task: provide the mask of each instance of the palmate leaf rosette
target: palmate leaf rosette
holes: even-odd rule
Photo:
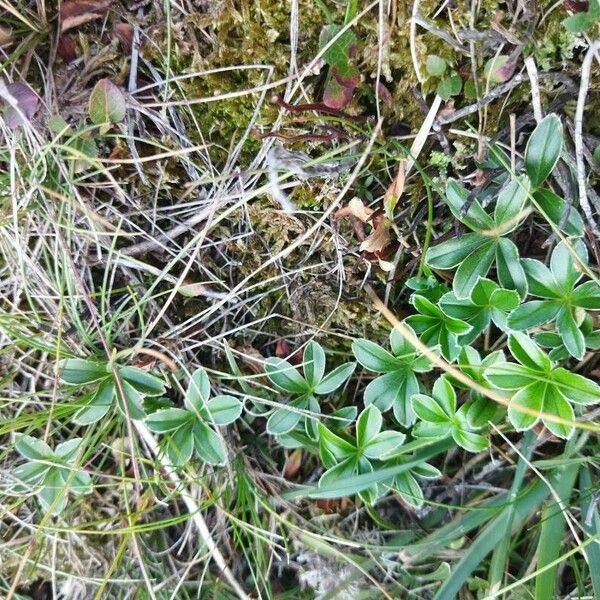
[[[326,355],[321,345],[314,341],[310,341],[305,347],[302,364],[303,372],[284,359],[273,357],[265,360],[265,372],[272,383],[280,390],[298,396],[289,403],[291,409],[285,408],[276,409],[270,416],[267,422],[267,431],[272,435],[289,434],[304,418],[304,425],[308,436],[314,439],[318,439],[318,431],[315,419],[303,417],[302,411],[309,411],[316,414],[320,414],[320,406],[316,396],[325,396],[334,392],[344,384],[354,371],[357,363],[344,363],[326,374]]]
[[[149,429],[164,436],[161,442],[161,447],[173,465],[180,466],[189,461],[195,451],[197,456],[206,463],[216,466],[226,464],[227,454],[222,438],[216,430],[216,426],[223,426],[233,423],[241,414],[243,406],[239,399],[229,395],[218,395],[211,398],[211,384],[207,373],[203,368],[199,368],[192,375],[184,400],[184,408],[169,408],[156,411],[147,417],[145,422]]]
[[[413,424],[415,420],[415,416],[412,406],[412,396],[419,392],[419,384],[416,374],[431,371],[433,365],[426,357],[417,352],[410,342],[403,337],[398,328],[394,328],[390,334],[390,341],[391,353],[375,343],[365,339],[355,340],[351,346],[355,357],[362,366],[371,371],[382,374],[367,385],[363,397],[365,406],[374,405],[383,412],[392,408],[395,417],[399,423],[407,427]],[[404,325],[414,334],[409,325]]]
[[[449,180],[446,190],[446,201],[453,215],[471,231],[463,235],[441,243],[429,249],[426,255],[426,263],[433,269],[456,269],[453,282],[453,291],[457,298],[469,298],[473,288],[480,278],[485,278],[495,263],[501,287],[516,290],[523,299],[527,292],[527,281],[519,259],[519,253],[514,243],[505,236],[515,230],[526,216],[524,206],[530,192],[531,185],[527,176],[521,175],[511,180],[499,193],[493,214],[488,214],[477,200],[473,201],[465,215],[462,214],[462,209],[469,196],[468,192],[454,180]]]
[[[56,515],[63,511],[67,505],[69,493],[80,495],[89,493],[92,488],[90,475],[79,468],[77,464],[83,439],[79,438],[74,438],[59,444],[53,450],[43,441],[28,435],[18,435],[14,446],[18,453],[28,461],[14,469],[12,474],[18,482],[13,488],[14,492],[21,494],[32,492],[36,495],[42,509]]]
[[[586,342],[581,326],[586,316],[586,310],[600,310],[600,286],[595,280],[579,283],[583,275],[581,265],[587,265],[587,251],[582,241],[576,240],[568,243],[560,242],[553,250],[548,267],[536,259],[523,259],[522,263],[529,283],[529,293],[542,299],[525,302],[513,310],[507,319],[509,327],[520,331],[556,322],[556,329],[566,349],[571,356],[581,360],[585,354]]]
[[[354,439],[347,439],[335,433],[323,425],[319,423],[319,451],[322,462],[327,469],[319,481],[319,485],[331,484],[352,475],[367,473],[373,471],[373,462],[382,460],[396,453],[405,440],[405,435],[400,432],[392,431],[381,431],[383,420],[380,410],[372,404],[364,410],[357,419]],[[375,485],[358,493],[365,503],[372,504],[380,495],[383,490],[379,486]]]
[[[83,425],[88,425],[96,422],[103,418],[116,403],[122,414],[136,420],[140,420],[145,417],[144,400],[150,397],[157,397],[165,394],[165,384],[163,380],[139,368],[130,366],[113,366],[105,361],[90,359],[71,358],[62,362],[61,379],[63,383],[77,387],[88,386],[93,386],[93,390],[84,394],[82,398],[83,407],[76,412],[73,419],[76,424]],[[116,383],[113,368],[117,371],[120,382]]]
[[[555,365],[548,356],[538,345],[525,334],[520,332],[512,332],[509,337],[508,345],[512,355],[517,362],[498,362],[488,367],[484,373],[484,377],[493,387],[514,392],[510,400],[508,411],[508,419],[517,430],[531,429],[540,419],[553,434],[563,438],[569,438],[574,430],[573,422],[575,417],[572,405],[588,405],[600,402],[600,386],[587,378]],[[562,422],[555,422],[552,417],[560,418]]]
[[[414,409],[419,420],[413,429],[413,433],[416,437],[435,438],[442,439],[451,436],[457,445],[471,452],[479,452],[487,448],[488,444],[487,439],[482,435],[474,431],[467,417],[468,406],[466,404],[457,409],[457,399],[455,390],[446,376],[442,376],[435,381],[431,395],[418,394],[413,397]]]

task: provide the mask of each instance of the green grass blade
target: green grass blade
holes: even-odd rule
[[[559,556],[561,545],[566,524],[565,516],[559,504],[554,498],[545,505],[541,515],[542,525],[538,548],[538,555],[537,568],[542,569],[556,560]],[[558,563],[551,568],[539,573],[535,582],[535,600],[545,600],[555,597],[556,579]],[[564,506],[568,506],[574,484],[579,468],[579,464],[573,464],[563,470],[555,486],[556,493],[561,500]]]

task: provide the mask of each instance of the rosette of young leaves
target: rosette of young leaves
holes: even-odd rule
[[[14,491],[20,494],[34,491],[37,498],[43,510],[49,511],[54,515],[59,514],[66,506],[69,492],[79,496],[91,492],[91,479],[88,473],[80,469],[76,466],[80,453],[82,438],[75,438],[59,444],[53,450],[43,441],[28,435],[19,435],[16,440],[15,449],[28,461],[14,469],[13,475],[20,483],[14,486]]]
[[[488,447],[487,439],[474,431],[467,418],[468,405],[457,408],[456,392],[447,377],[443,376],[435,381],[431,395],[418,394],[413,397],[413,406],[416,414],[419,419],[413,430],[413,434],[417,437],[436,438],[441,439],[451,436],[458,445],[471,452],[479,452]]]
[[[593,280],[577,285],[583,275],[572,254],[576,254],[578,263],[587,264],[587,251],[583,242],[578,240],[571,243],[572,250],[563,242],[559,243],[552,252],[549,268],[536,259],[523,259],[522,263],[529,282],[529,290],[530,294],[544,299],[526,302],[515,309],[508,317],[508,325],[511,329],[524,330],[556,321],[556,329],[570,355],[579,359],[583,358],[586,345],[584,335],[580,328],[585,316],[585,310],[600,310],[600,286]]]
[[[467,227],[471,232],[438,244],[427,251],[426,260],[429,267],[437,269],[447,269],[456,268],[453,283],[453,291],[458,298],[468,298],[478,279],[486,276],[495,262],[499,281],[504,288],[517,290],[522,298],[527,293],[527,282],[519,260],[518,250],[514,243],[505,236],[515,230],[527,215],[523,209],[531,188],[529,180],[526,176],[522,175],[511,180],[499,193],[493,214],[488,214],[477,200],[473,201],[465,215],[461,214],[469,193],[454,180],[448,182],[445,199],[453,215]]]
[[[156,411],[146,418],[146,425],[151,431],[164,435],[160,445],[173,465],[180,466],[190,460],[195,449],[196,455],[202,460],[212,465],[222,465],[226,463],[227,454],[221,437],[214,428],[233,423],[242,413],[242,403],[235,397],[228,395],[218,395],[211,398],[211,385],[207,372],[202,368],[198,368],[192,376],[184,398],[184,408],[169,408]]]
[[[485,426],[489,421],[496,422],[506,414],[505,406],[472,389],[467,385],[450,377],[452,384],[457,388],[470,391],[470,399],[466,404],[466,418],[468,423],[472,428],[477,429]],[[485,369],[494,364],[507,361],[503,352],[499,350],[492,352],[482,358],[479,352],[471,346],[464,346],[459,355],[457,365],[462,372],[483,387],[490,389],[490,385],[484,376]],[[506,396],[508,401],[511,395],[507,392],[494,391]]]
[[[562,337],[557,332],[544,331],[534,336],[534,339],[541,347],[550,349],[548,353],[550,358],[555,361],[567,360],[570,356],[569,352],[564,344]],[[600,350],[600,329],[594,329],[593,319],[590,315],[586,315],[580,327],[581,332],[584,338],[585,346],[587,350]]]
[[[355,440],[346,439],[336,434],[322,424],[319,424],[319,452],[322,461],[327,470],[322,476],[319,482],[319,486],[333,483],[353,475],[367,473],[373,471],[373,461],[380,461],[394,454],[403,443],[406,435],[395,431],[381,431],[383,419],[380,410],[372,404],[362,412],[356,421]],[[371,504],[380,496],[380,486],[375,485],[359,493],[359,497],[367,504]]]
[[[419,314],[412,315],[406,318],[405,322],[418,334],[422,342],[430,347],[440,346],[442,355],[449,361],[454,361],[458,355],[460,348],[458,338],[470,332],[472,328],[469,324],[462,320],[449,316],[436,304],[424,297],[414,293],[411,297],[411,302]]]
[[[401,334],[396,327],[390,333],[391,353],[375,343],[365,339],[355,340],[351,346],[355,357],[362,366],[371,371],[382,374],[367,385],[364,394],[364,402],[366,406],[373,404],[383,412],[393,408],[394,415],[398,422],[407,427],[413,424],[415,419],[411,398],[415,394],[419,392],[419,383],[415,374],[431,371],[432,366],[429,360],[424,356],[418,353],[414,348]]]
[[[556,422],[547,417],[555,417],[571,422],[575,419],[572,404],[588,405],[600,402],[600,386],[585,377],[556,366],[534,341],[522,332],[514,332],[509,335],[508,345],[512,355],[518,362],[498,362],[488,367],[484,373],[485,379],[494,387],[503,390],[513,391],[508,410],[509,420],[517,430],[528,430],[541,419],[545,426],[554,434],[563,438],[569,438],[575,427],[570,423]]]
[[[295,410],[285,408],[274,410],[267,422],[267,431],[273,435],[285,434],[291,431],[296,427],[303,417],[300,411],[310,411],[316,414],[320,413],[320,405],[315,396],[320,395],[329,395],[342,386],[354,371],[356,363],[344,363],[325,376],[326,360],[324,349],[316,342],[312,341],[306,345],[303,355],[303,374],[286,360],[274,357],[265,360],[265,372],[272,383],[281,390],[297,396],[288,405]],[[305,425],[307,434],[315,439],[318,435],[313,419],[305,419]]]
[[[120,411],[125,415],[133,419],[143,419],[146,415],[144,408],[145,399],[160,396],[165,393],[165,385],[163,380],[138,368],[129,366],[115,366],[121,384],[116,383],[112,364],[106,361],[76,358],[64,360],[61,375],[62,382],[74,386],[93,386],[93,390],[84,394],[82,399],[84,406],[76,412],[73,418],[74,422],[81,425],[88,425],[97,421],[104,417],[112,407],[115,400]]]
[[[506,321],[507,315],[520,304],[520,298],[516,291],[502,288],[492,281],[486,278],[480,278],[472,288],[469,298],[458,298],[454,292],[447,293],[440,299],[440,306],[447,315],[459,319],[469,324],[473,329],[458,339],[460,345],[469,344],[490,326],[491,321],[504,332],[507,326]]]

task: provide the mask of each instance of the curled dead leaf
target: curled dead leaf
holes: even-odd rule
[[[363,222],[367,222],[370,218],[374,211],[370,208],[365,206],[363,202],[358,198],[354,196],[346,206],[341,208],[335,213],[334,218],[336,221],[346,217],[353,217],[358,219]]]
[[[113,0],[67,0],[60,6],[60,32],[63,33],[71,29],[82,25],[89,22],[103,17],[107,12]]]
[[[368,237],[361,243],[360,248],[361,251],[367,252],[375,254],[382,252],[391,242],[390,231],[390,226],[388,220],[382,219],[374,228]]]
[[[390,219],[393,219],[393,213],[398,201],[402,195],[404,190],[407,168],[407,160],[402,160],[398,165],[397,172],[392,182],[384,194],[384,208],[386,216]]]

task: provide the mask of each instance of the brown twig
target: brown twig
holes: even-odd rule
[[[357,123],[364,123],[368,121],[370,117],[358,115],[351,115],[343,111],[329,107],[323,103],[292,104],[287,102],[278,94],[274,94],[271,98],[271,103],[275,104],[291,112],[296,113],[307,112],[312,111],[337,117]]]

